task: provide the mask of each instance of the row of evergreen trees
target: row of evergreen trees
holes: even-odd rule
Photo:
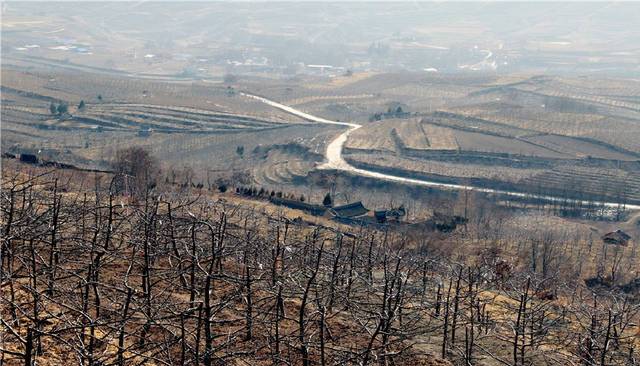
[[[298,197],[292,193],[288,193],[280,191],[271,190],[271,191],[262,187],[259,189],[255,187],[251,186],[252,187],[236,187],[236,194],[248,197],[257,197],[270,198],[268,197],[282,198],[294,200],[298,200],[302,202],[306,201],[305,195],[301,195]]]
[[[239,187],[236,187],[235,192],[236,194],[248,197],[277,198],[281,198],[293,200],[297,200],[304,203],[307,199],[302,193],[299,197],[292,193],[288,193],[280,191],[271,190],[271,191],[262,187],[259,189],[255,187],[251,186],[243,186]],[[324,197],[322,202],[323,206],[328,207],[332,207],[333,204],[333,200],[330,193],[326,193]],[[219,188],[220,192],[225,192],[227,190],[225,185],[223,190]]]

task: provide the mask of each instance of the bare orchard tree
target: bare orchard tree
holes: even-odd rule
[[[331,225],[290,219],[290,211],[246,204],[241,199],[222,201],[180,188],[160,192],[152,188],[154,160],[145,152],[123,151],[116,174],[85,174],[77,176],[40,167],[17,171],[3,170],[1,197],[0,364],[159,365],[218,365],[240,363],[287,365],[372,365],[433,364],[478,365],[484,362],[505,365],[638,365],[637,330],[640,313],[634,282],[587,288],[583,280],[564,273],[563,259],[573,256],[560,235],[520,235],[525,245],[509,244],[502,235],[504,219],[482,208],[482,234],[473,232],[479,223],[473,216],[479,209],[470,204],[468,228],[445,234]],[[127,199],[120,177],[139,178],[136,199]],[[623,259],[616,267],[616,283],[633,274],[621,275],[630,265]],[[585,267],[600,260],[595,253],[591,263],[585,258]],[[607,270],[614,261],[608,252]]]
[[[159,163],[149,150],[141,147],[132,147],[124,149],[118,150],[112,164],[112,168],[116,175],[114,182],[114,189],[118,192],[138,197],[143,197],[152,189],[157,185],[160,172]]]

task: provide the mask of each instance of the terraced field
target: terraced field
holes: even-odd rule
[[[263,120],[252,117],[233,114],[218,113],[206,110],[173,106],[163,106],[144,104],[115,104],[107,103],[96,105],[88,105],[81,111],[76,111],[71,115],[62,118],[54,117],[45,109],[12,105],[8,103],[3,108],[3,116],[8,125],[15,124],[23,124],[28,120],[37,121],[35,127],[42,129],[61,129],[65,130],[100,129],[104,131],[133,131],[148,130],[165,133],[214,133],[235,132],[244,130],[276,128],[286,125],[282,122]]]
[[[429,143],[429,148],[436,150],[458,150],[460,147],[452,129],[428,123],[421,123],[420,126],[425,138]]]
[[[217,82],[186,82],[182,81],[170,82],[144,80],[82,72],[69,72],[57,69],[28,69],[2,64],[2,83],[3,101],[19,103],[48,111],[49,102],[61,103],[66,102],[72,107],[77,105],[82,100],[91,105],[108,104],[134,104],[191,108],[200,109],[213,112],[244,115],[259,119],[266,119],[271,121],[294,122],[299,121],[290,115],[268,107],[261,103],[241,97],[233,87]]]
[[[314,124],[266,106],[262,103],[240,96],[225,86],[207,85],[191,85],[143,80],[139,81],[90,74],[84,84],[76,74],[19,71],[11,68],[3,69],[2,92],[2,151],[15,153],[32,152],[43,158],[91,168],[107,168],[118,149],[136,145],[148,148],[168,170],[190,168],[195,171],[197,179],[207,179],[210,173],[228,175],[240,171],[253,171],[256,182],[269,182],[273,184],[289,184],[306,176],[335,133],[335,128]],[[269,151],[270,146],[293,146],[306,153],[300,156],[290,153],[270,153],[265,158],[260,151]],[[54,114],[49,110],[52,103],[57,106],[64,103],[68,105],[68,113]],[[77,107],[80,100],[84,100],[84,108]],[[237,147],[243,147],[244,154],[238,154]]]
[[[354,150],[383,151],[392,152],[396,150],[396,144],[392,135],[391,132],[395,125],[397,125],[397,121],[393,120],[389,120],[378,123],[372,123],[363,128],[357,130],[351,134],[345,146],[346,150]]]
[[[640,195],[640,171],[622,171],[618,169],[589,168],[585,167],[565,166],[561,166],[526,179],[523,183],[533,187],[549,187],[554,188],[557,192],[578,190],[586,196],[603,197],[613,197],[622,198],[626,200],[637,200]]]
[[[119,148],[133,144],[147,146],[166,163],[184,162],[201,170],[250,171],[255,183],[272,186],[304,182],[308,173],[321,163],[327,146],[344,128],[311,123],[253,99],[239,96],[242,90],[283,102],[305,112],[333,120],[354,121],[363,126],[350,134],[344,146],[344,158],[355,165],[410,176],[435,176],[448,181],[470,180],[498,186],[508,185],[581,195],[603,192],[608,196],[640,201],[637,178],[640,168],[640,83],[632,81],[477,75],[450,76],[412,73],[384,74],[361,74],[330,79],[309,76],[289,79],[245,79],[229,84],[202,82],[168,82],[126,79],[102,75],[57,74],[52,71],[27,71],[9,67],[2,70],[2,142],[4,151],[35,150],[81,164],[105,163]],[[49,110],[50,104],[69,103],[69,114],[53,116]],[[404,114],[389,114],[400,105]],[[380,121],[369,122],[374,114],[383,116]],[[80,110],[76,107],[81,99],[85,101],[85,108]],[[241,145],[246,152],[241,156],[235,151]]]
[[[404,148],[415,149],[427,149],[431,148],[431,142],[428,137],[428,134],[424,131],[424,127],[419,119],[412,119],[398,123],[398,126],[393,128],[391,132],[399,143],[401,143]]]
[[[413,112],[417,117],[372,122],[351,134],[346,144],[346,159],[356,165],[372,170],[410,176],[433,175],[455,180],[468,179],[493,179],[498,186],[502,182],[569,195],[593,195],[598,194],[638,201],[639,197],[637,175],[640,170],[640,83],[626,80],[592,80],[535,77],[520,79],[509,79],[503,84],[497,81],[467,86],[467,90],[453,83],[441,93],[446,102],[439,110],[433,110],[433,105],[426,103]],[[382,95],[389,98],[389,93],[406,93],[415,96],[423,87],[414,83],[409,86],[397,86],[381,91]],[[435,87],[431,92],[437,96]]]
[[[279,152],[269,153],[268,161],[273,162],[268,164],[260,164],[253,169],[253,175],[255,180],[259,185],[270,188],[277,187],[293,182],[299,182],[305,179],[309,171],[313,169],[315,165],[314,162],[296,155]]]
[[[369,154],[357,153],[348,155],[348,161],[353,165],[359,167],[376,167],[390,170],[399,171],[410,177],[430,177],[439,176],[441,180],[445,180],[449,177],[453,177],[455,182],[459,179],[468,179],[475,178],[489,180],[494,180],[498,178],[504,181],[517,184],[526,179],[533,180],[536,175],[545,172],[541,169],[528,169],[526,170],[514,168],[498,166],[491,166],[480,164],[458,164],[450,162],[415,158],[405,158],[390,154]]]

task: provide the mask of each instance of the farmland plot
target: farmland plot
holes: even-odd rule
[[[397,127],[393,128],[403,148],[416,149],[428,149],[432,147],[419,119],[415,118],[410,120],[405,120],[399,123]]]
[[[345,149],[354,150],[386,151],[391,152],[396,150],[395,142],[391,134],[392,128],[397,124],[397,120],[386,120],[384,121],[371,123],[353,132],[349,137],[345,145]]]
[[[563,165],[529,178],[524,183],[534,187],[548,187],[560,192],[565,191],[579,191],[586,195],[590,195],[596,197],[621,197],[628,200],[640,200],[640,172],[636,171],[625,171],[618,169],[594,168]]]
[[[346,155],[348,160],[356,166],[363,165],[374,169],[392,169],[403,173],[403,175],[417,177],[421,174],[428,175],[435,175],[444,177],[465,178],[496,179],[507,182],[516,183],[524,179],[533,177],[545,171],[538,169],[521,169],[506,167],[475,164],[453,163],[440,161],[419,159],[406,157],[400,157],[395,155],[382,153],[378,154],[369,154],[355,153]]]
[[[521,139],[546,148],[555,151],[580,159],[596,156],[602,159],[619,160],[636,160],[637,157],[617,151],[597,143],[586,141],[564,136],[554,135],[538,135],[523,138]]]
[[[30,99],[28,106],[36,106],[35,101],[40,101],[42,107],[47,108],[50,102],[67,103],[71,106],[77,105],[82,99],[88,104],[143,104],[202,109],[209,111],[225,113],[235,113],[278,121],[291,122],[299,120],[290,115],[266,106],[258,101],[248,99],[238,95],[234,89],[221,84],[198,82],[166,82],[147,80],[142,80],[88,73],[53,72],[40,71],[26,72],[17,68],[3,66],[2,73],[3,101],[9,97],[5,94],[11,95],[11,99],[22,95]]]
[[[457,150],[460,146],[452,129],[446,128],[431,124],[427,123],[421,123],[421,126],[426,139],[429,141],[429,145],[430,149],[439,150]]]
[[[258,164],[253,169],[253,176],[256,183],[265,187],[278,187],[282,185],[304,180],[309,172],[315,167],[315,162],[304,158],[300,156],[280,151],[274,151],[269,153],[264,164]]]
[[[569,136],[590,138],[632,152],[640,152],[640,121],[636,120],[598,115],[585,115],[546,113],[532,114],[527,112],[522,115],[505,115],[499,112],[481,112],[471,114],[476,117],[497,122],[509,126],[513,126],[523,131],[563,135]]]
[[[269,107],[259,102],[241,96],[223,86],[135,80],[92,74],[28,72],[3,67],[2,138],[3,152],[38,152],[41,158],[69,163],[88,168],[108,168],[118,149],[134,146],[146,147],[167,167],[192,167],[202,179],[207,171],[229,172],[258,166],[278,178],[281,184],[306,175],[315,161],[306,155],[276,156],[263,161],[260,154],[255,153],[271,145],[287,146],[292,144],[319,156],[339,129],[311,123]],[[51,105],[67,104],[68,113],[51,113]],[[84,101],[83,109],[77,106],[80,100]],[[244,154],[238,154],[238,146],[243,148]]]

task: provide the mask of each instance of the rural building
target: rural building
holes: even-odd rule
[[[316,216],[320,216],[324,215],[327,210],[325,206],[311,204],[295,200],[274,197],[270,197],[270,202],[277,205],[304,211],[312,215]]]
[[[363,206],[361,201],[356,202],[340,206],[335,206],[330,208],[330,212],[336,217],[341,218],[353,218],[365,215],[370,211]]]
[[[326,70],[330,70],[334,68],[332,65],[322,65],[310,64],[312,65],[307,65],[307,69],[308,68],[313,71],[319,71],[319,74],[324,74]]]
[[[608,244],[626,246],[631,238],[629,235],[624,232],[620,230],[616,230],[616,231],[605,234],[602,238],[603,242],[606,244]]]
[[[400,222],[406,215],[406,210],[402,205],[398,208],[387,210],[374,210],[374,217],[378,223],[393,222]]]
[[[20,161],[26,163],[33,164],[37,164],[38,162],[38,158],[36,155],[32,154],[20,154]]]

